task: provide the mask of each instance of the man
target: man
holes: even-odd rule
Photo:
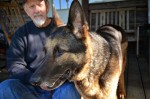
[[[67,82],[61,86],[50,93],[50,91],[45,91],[38,87],[32,86],[29,81],[30,77],[33,73],[38,67],[42,62],[42,58],[43,60],[45,56],[44,45],[46,40],[51,34],[52,31],[55,27],[55,23],[54,23],[52,18],[47,18],[47,14],[49,10],[49,2],[46,0],[24,0],[24,4],[23,5],[24,9],[27,14],[32,20],[24,25],[16,31],[11,42],[11,44],[7,54],[7,64],[8,70],[10,74],[10,79],[6,80],[1,83],[0,84],[0,99],[50,99],[51,96],[52,98],[53,99],[78,99],[81,97],[80,96],[72,83]]]

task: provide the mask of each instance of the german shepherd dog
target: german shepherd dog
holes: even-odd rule
[[[126,51],[128,43],[126,35],[124,31],[121,27],[113,25],[106,25],[101,27],[95,32],[89,32],[87,22],[82,8],[78,0],[74,0],[71,5],[69,12],[69,16],[67,25],[63,26],[63,24],[55,9],[54,9],[53,13],[55,22],[57,26],[54,30],[52,34],[47,41],[45,47],[47,55],[45,61],[41,67],[39,67],[31,77],[30,82],[37,85],[46,90],[52,90],[62,85],[66,80],[73,81],[78,91],[84,99],[123,99],[125,98],[124,75],[124,71],[126,63]]]

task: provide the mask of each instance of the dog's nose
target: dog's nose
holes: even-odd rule
[[[30,81],[30,83],[35,86],[39,86],[41,83],[40,77],[32,78],[31,76]]]

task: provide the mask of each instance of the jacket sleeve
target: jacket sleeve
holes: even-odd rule
[[[19,79],[22,81],[27,82],[25,83],[29,83],[29,79],[32,73],[33,72],[29,70],[27,64],[25,60],[25,53],[26,55],[25,49],[26,51],[25,46],[25,42],[26,42],[23,36],[24,35],[18,35],[20,34],[16,32],[15,35],[14,35],[9,48],[7,52],[7,65],[8,71],[10,74],[10,78]]]

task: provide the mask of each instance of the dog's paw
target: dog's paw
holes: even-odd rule
[[[118,99],[125,99],[126,95],[126,92],[124,87],[119,87],[117,91],[117,93]]]
[[[118,99],[125,99],[126,95],[126,94],[125,90],[119,90],[118,93],[117,97],[118,95]]]
[[[121,94],[120,92],[118,99],[125,99],[125,94]]]

